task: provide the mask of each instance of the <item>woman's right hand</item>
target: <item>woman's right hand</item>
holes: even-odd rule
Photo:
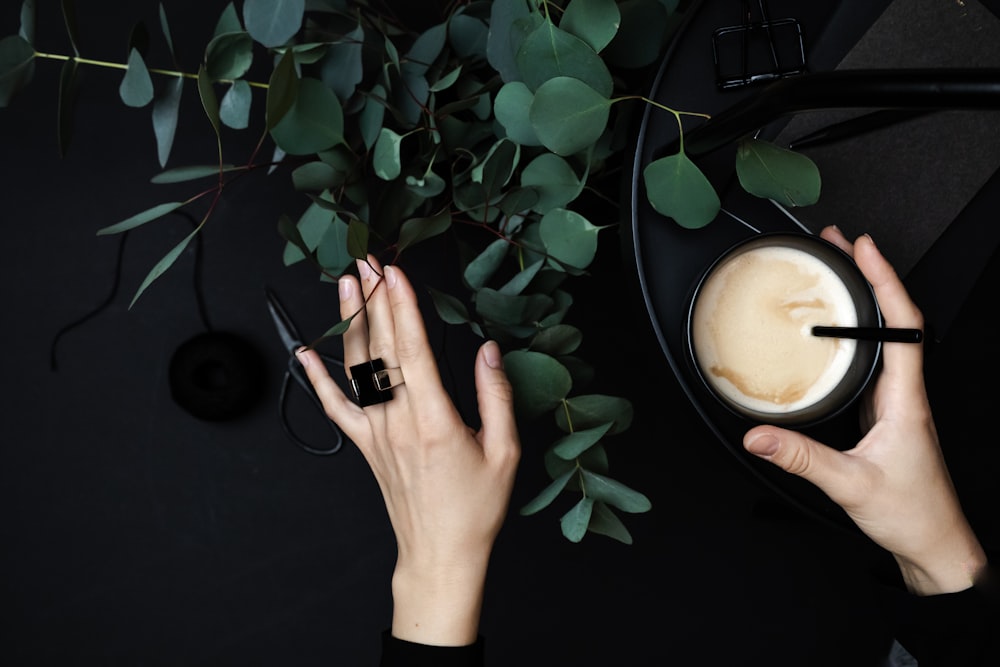
[[[922,344],[884,343],[883,368],[861,413],[866,433],[853,450],[838,451],[797,432],[768,425],[753,428],[743,437],[746,450],[814,483],[845,510],[862,531],[894,556],[909,590],[924,595],[959,591],[970,587],[986,566],[986,556],[963,512],[941,450],[924,384]],[[836,227],[826,227],[820,235],[852,256],[874,289],[887,327],[923,328],[923,318],[893,268],[866,234],[851,244]]]

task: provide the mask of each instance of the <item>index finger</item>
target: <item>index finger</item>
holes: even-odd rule
[[[894,327],[923,329],[924,321],[921,311],[912,300],[893,267],[877,248],[872,238],[864,234],[854,242],[854,258],[874,290],[887,327]],[[919,371],[922,367],[923,346],[919,344],[905,343],[885,343],[883,347],[887,367],[898,371],[899,364],[910,364]]]

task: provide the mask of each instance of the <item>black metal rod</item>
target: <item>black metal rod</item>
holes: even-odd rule
[[[693,158],[710,153],[755,131],[780,117],[804,111],[843,108],[926,109],[981,109],[1000,108],[1000,68],[932,68],[928,69],[850,70],[809,73],[781,79],[767,85],[757,95],[738,103],[711,118],[701,125],[684,133],[685,154]]]

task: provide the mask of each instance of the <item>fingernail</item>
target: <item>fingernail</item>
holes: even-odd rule
[[[304,355],[304,352],[308,349],[305,347],[301,347],[295,351],[295,355],[300,364],[304,367],[308,367],[309,363],[309,357]]]
[[[351,281],[346,279],[339,279],[338,282],[338,288],[339,296],[341,300],[345,300],[350,298],[353,290]]]
[[[488,366],[494,369],[503,369],[503,359],[498,344],[494,341],[489,341],[484,344],[483,351],[485,360]]]
[[[362,279],[366,279],[370,278],[373,272],[370,266],[366,261],[362,260],[358,260],[357,264],[359,269],[359,274]]]
[[[758,436],[746,443],[746,449],[756,455],[765,458],[771,457],[778,451],[780,444],[778,438],[771,434],[765,433]]]
[[[864,233],[863,236],[867,238],[871,243],[877,247],[877,245],[872,237],[869,233]]]
[[[396,286],[398,277],[395,268],[391,266],[384,267],[384,271],[386,282],[389,288],[392,288]]]

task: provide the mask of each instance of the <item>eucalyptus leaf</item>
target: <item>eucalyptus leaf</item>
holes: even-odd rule
[[[152,123],[157,146],[158,157],[161,168],[165,167],[169,159],[176,133],[179,117],[180,105],[184,83],[183,78],[177,77],[168,80],[164,85],[161,95],[154,101],[152,113]]]
[[[583,334],[578,328],[565,324],[557,324],[543,329],[531,340],[530,349],[548,354],[556,357],[570,354],[577,350],[583,339]]]
[[[135,228],[153,220],[158,219],[183,206],[185,202],[171,202],[169,203],[159,204],[112,225],[102,228],[97,231],[97,235],[108,235],[118,233]]]
[[[447,187],[447,183],[439,176],[432,171],[428,171],[422,177],[406,176],[406,183],[409,190],[421,197],[427,199],[431,199],[443,193]]]
[[[279,124],[295,104],[298,96],[300,82],[295,68],[294,55],[290,52],[286,51],[278,61],[270,76],[266,101],[266,127],[270,132]]]
[[[566,401],[566,410],[557,412],[555,416],[557,426],[564,431],[569,432],[596,427],[609,421],[613,422],[612,428],[608,431],[608,435],[614,435],[629,429],[633,416],[633,408],[630,402],[624,398],[599,394],[590,394],[572,397]],[[567,412],[569,417],[567,421]]]
[[[490,288],[483,287],[479,289],[476,295],[476,311],[484,320],[502,325],[516,325],[527,324],[535,326],[544,315],[551,310],[553,303],[552,298],[544,294],[507,295]]]
[[[648,200],[654,209],[662,215],[673,218],[680,226],[690,229],[702,228],[714,220],[721,208],[721,203],[714,188],[698,167],[682,152],[651,161],[643,170],[644,182]]]
[[[457,56],[461,59],[487,59],[488,26],[480,19],[461,13],[455,13],[448,24],[448,38]]]
[[[376,84],[365,98],[365,102],[358,118],[359,129],[366,148],[372,149],[378,139],[385,115],[385,107],[386,89],[380,84]]]
[[[419,242],[443,233],[451,227],[452,217],[448,211],[444,210],[435,215],[427,217],[410,219],[403,222],[400,228],[397,243],[397,248],[399,252]]]
[[[169,52],[172,62],[177,63],[177,58],[171,32],[168,21],[165,8],[161,1],[158,8],[160,28]]]
[[[357,220],[351,220],[348,225],[347,246],[348,253],[353,259],[366,260],[368,254],[369,228],[367,224]]]
[[[305,0],[245,0],[243,6],[243,19],[247,30],[254,39],[265,47],[271,48],[285,45],[298,31],[302,25],[305,8]]]
[[[553,446],[553,452],[558,456],[566,460],[572,460],[578,457],[585,451],[601,440],[611,427],[612,421],[590,429],[586,429],[568,434],[557,441]]]
[[[577,212],[561,208],[555,208],[547,212],[540,220],[539,229],[540,236],[548,254],[563,264],[582,269],[588,267],[596,255],[598,244],[598,234],[602,227],[595,226]]]
[[[556,407],[565,399],[572,387],[572,379],[567,369],[554,358],[542,353],[524,350],[511,350],[504,355],[504,366],[514,390],[514,401],[516,412],[530,419],[538,416]]]
[[[137,49],[133,48],[129,55],[127,69],[119,88],[119,94],[122,101],[127,105],[133,107],[142,107],[153,101],[154,93],[153,83],[143,57]]]
[[[343,142],[344,119],[341,105],[335,94],[318,79],[304,77],[299,81],[297,95],[294,104],[271,131],[272,136],[277,144],[289,155],[306,155],[323,151]]]
[[[522,0],[492,0],[486,53],[489,63],[500,75],[503,82],[520,81],[520,74],[516,60],[516,54],[524,35],[519,36],[513,25],[519,19],[527,20],[530,15],[528,4]]]
[[[78,23],[75,0],[61,0],[61,7],[64,23],[69,40],[74,53],[78,58],[81,53],[79,49],[79,34]]]
[[[528,286],[544,265],[544,260],[539,260],[529,265],[519,272],[500,288],[499,293],[507,295],[517,295],[522,293]]]
[[[223,34],[240,32],[244,30],[235,6],[234,2],[229,2],[224,8],[217,20],[213,33],[213,38]]]
[[[543,214],[554,208],[565,207],[576,199],[583,191],[584,183],[565,159],[552,153],[542,153],[525,166],[521,174],[521,185],[538,193],[538,201],[531,207],[533,211]]]
[[[524,146],[540,146],[541,142],[529,118],[529,110],[535,96],[522,81],[513,81],[503,85],[497,93],[494,103],[494,112],[498,121],[510,139]]]
[[[343,182],[342,174],[332,166],[320,160],[315,160],[304,164],[293,170],[291,176],[294,188],[299,191],[321,191],[334,188]]]
[[[585,41],[594,51],[599,52],[611,42],[617,32],[621,22],[621,15],[615,0],[571,0],[566,6],[563,16],[558,26]]]
[[[445,323],[452,324],[462,324],[470,322],[470,316],[468,310],[460,300],[453,296],[432,288],[428,288],[433,304],[438,315]]]
[[[595,502],[593,512],[588,526],[588,530],[593,533],[607,536],[627,545],[633,544],[633,539],[623,522],[619,519],[608,506],[601,502]]]
[[[475,258],[465,268],[463,276],[467,285],[474,290],[479,290],[483,288],[501,266],[510,248],[510,242],[502,238],[493,241]]]
[[[554,153],[565,156],[585,150],[595,143],[607,127],[611,102],[608,98],[581,81],[572,77],[558,76],[547,81],[537,88],[529,112],[529,120],[536,134],[543,145]]]
[[[353,94],[364,75],[363,60],[363,49],[365,41],[365,35],[364,28],[359,24],[341,39],[327,46],[326,52],[320,64],[320,77],[335,93],[342,104],[346,104]]]
[[[458,66],[435,81],[430,86],[430,92],[437,93],[446,90],[455,84],[458,80],[462,72],[462,67]]]
[[[534,514],[550,505],[566,487],[571,477],[574,473],[574,469],[570,469],[555,479],[534,498],[523,506],[518,512],[523,516],[528,516]]]
[[[560,522],[562,534],[569,540],[575,543],[580,542],[586,533],[592,515],[594,503],[593,499],[588,497],[584,497],[577,503],[565,514],[561,517]]]
[[[20,26],[18,35],[31,45],[35,40],[36,22],[37,16],[35,0],[24,0],[21,5],[20,18]]]
[[[217,98],[210,78],[203,63],[199,70],[197,81],[199,94],[203,109],[211,124],[214,130],[216,135],[219,135],[220,129],[219,107]]]
[[[383,180],[393,180],[401,174],[401,144],[403,137],[389,128],[383,127],[380,131],[374,149],[372,161],[375,174]]]
[[[252,92],[249,83],[244,80],[235,80],[231,85],[221,100],[219,112],[221,122],[232,129],[244,129],[248,127],[252,102]]]
[[[208,75],[213,81],[238,79],[244,76],[252,64],[253,56],[253,40],[247,32],[242,31],[219,34],[211,40],[205,50],[204,59]]]
[[[613,90],[613,82],[610,72],[601,57],[583,40],[561,29],[546,19],[527,36],[515,57],[524,82],[530,90],[535,91],[544,83],[558,77],[574,78],[586,84],[604,98],[609,98]]]
[[[151,284],[170,268],[186,248],[189,243],[202,230],[200,225],[171,250],[152,268],[143,281],[133,297],[129,305],[129,309],[131,309],[143,293],[148,289]]]
[[[222,166],[220,170],[220,165],[202,165],[179,167],[166,170],[154,176],[150,180],[151,183],[160,184],[167,184],[183,182],[210,177],[218,178],[221,172],[229,172],[244,169],[243,167],[237,167],[228,164]]]
[[[821,178],[816,164],[808,157],[800,153],[779,147],[771,142],[748,137],[737,144],[736,170],[741,186],[749,193],[755,196],[773,200],[787,207],[794,207],[815,204],[819,199],[821,188]]]
[[[623,511],[631,513],[639,513],[648,511],[651,507],[649,499],[644,495],[608,477],[583,469],[582,474],[582,482],[586,495]]]
[[[416,38],[400,63],[400,69],[405,69],[416,75],[421,76],[425,75],[431,66],[441,53],[447,40],[447,23],[439,23],[427,29]]]

